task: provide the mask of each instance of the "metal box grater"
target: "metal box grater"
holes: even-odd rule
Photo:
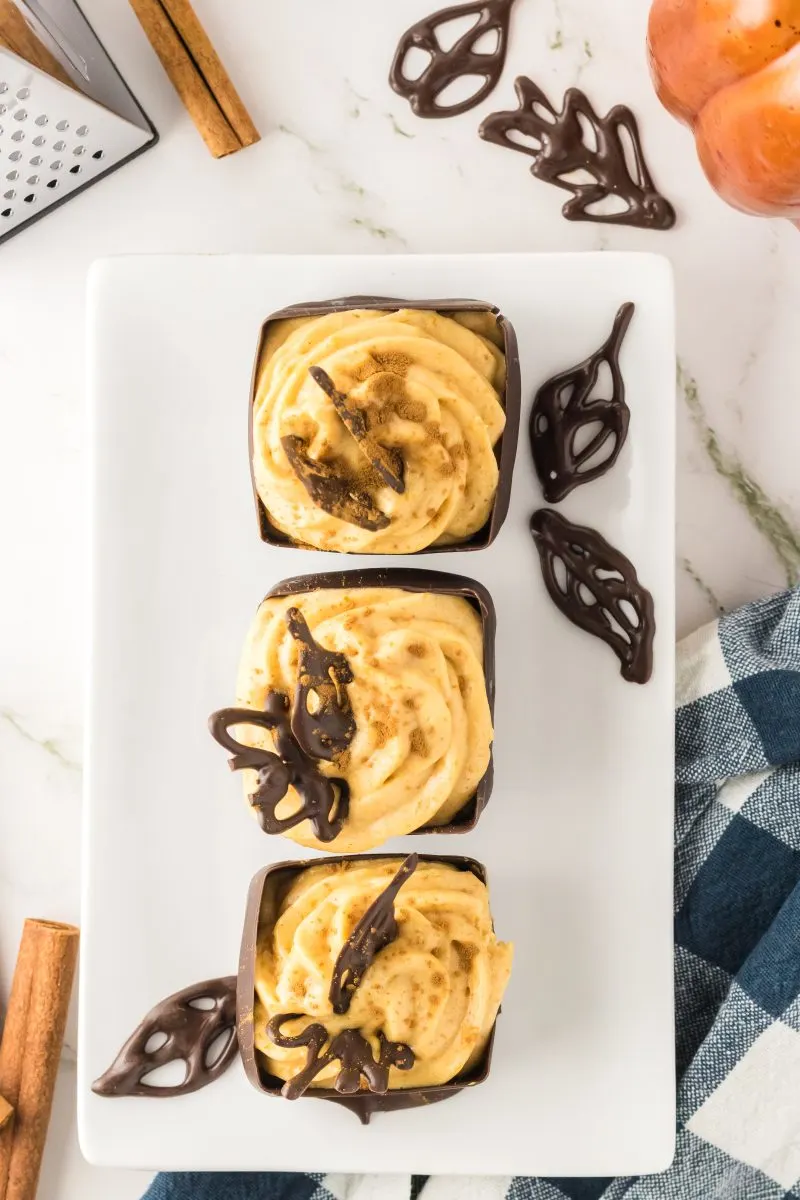
[[[159,137],[74,0],[0,0],[0,243],[153,145]],[[17,43],[10,30],[22,19],[26,35],[40,63],[51,63],[64,81],[15,52]]]

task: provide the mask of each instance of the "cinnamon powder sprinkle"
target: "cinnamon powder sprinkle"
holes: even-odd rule
[[[427,653],[427,648],[424,644],[415,642],[410,644],[408,647],[408,652],[413,656],[419,658],[425,657]]]
[[[416,729],[412,733],[410,739],[410,744],[411,752],[424,757],[428,752],[428,745],[422,730]]]
[[[401,352],[395,351],[379,351],[371,353],[371,356],[378,366],[398,376],[404,376],[412,364],[412,361],[409,356]]]

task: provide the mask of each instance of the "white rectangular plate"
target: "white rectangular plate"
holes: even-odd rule
[[[93,641],[88,751],[79,1088],[80,1135],[84,1153],[95,1164],[151,1168],[563,1175],[655,1173],[669,1165],[674,1141],[672,890],[674,554],[674,325],[671,271],[665,260],[645,254],[413,257],[159,257],[108,261],[95,266],[90,283],[89,357],[93,456]],[[497,934],[516,943],[515,968],[500,1017],[493,1068],[486,1084],[435,1107],[380,1116],[367,1128],[338,1106],[271,1100],[250,1087],[238,1062],[216,1084],[188,1097],[165,1100],[98,1098],[89,1089],[154,1002],[195,981],[235,972],[248,881],[263,863],[304,854],[289,841],[262,836],[205,725],[209,712],[232,702],[239,651],[250,617],[269,586],[289,575],[363,565],[364,559],[266,547],[258,540],[248,472],[246,419],[250,374],[261,321],[290,302],[356,294],[479,298],[497,305],[516,327],[521,353],[523,417],[510,514],[496,544],[482,552],[424,557],[417,565],[473,575],[490,587],[498,613],[495,779],[493,798],[476,831],[465,837],[405,839],[387,847],[472,855],[488,865]],[[654,677],[645,688],[623,682],[613,652],[566,621],[546,595],[527,521],[542,502],[528,448],[527,420],[534,391],[548,376],[579,361],[605,341],[619,304],[630,299],[637,308],[621,357],[632,415],[629,441],[612,473],[576,491],[560,508],[572,519],[593,525],[631,559],[654,596],[657,622]]]

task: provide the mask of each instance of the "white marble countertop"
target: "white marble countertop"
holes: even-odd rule
[[[685,633],[719,612],[800,578],[799,381],[800,235],[786,223],[750,220],[726,208],[704,183],[689,134],[662,112],[649,86],[644,55],[646,0],[521,0],[506,73],[494,96],[475,112],[447,122],[421,122],[388,87],[385,74],[398,34],[435,0],[399,0],[389,7],[358,0],[303,0],[272,6],[268,22],[260,0],[196,0],[198,9],[263,133],[262,144],[226,160],[213,161],[182,110],[127,5],[85,0],[84,8],[162,134],[157,148],[0,249],[0,502],[3,562],[0,655],[0,995],[7,995],[22,919],[29,914],[78,921],[82,702],[85,649],[85,496],[86,438],[83,390],[84,281],[91,260],[116,253],[306,251],[322,252],[635,249],[664,252],[673,262],[677,278],[680,375],[678,406],[678,632]],[[529,177],[524,158],[479,142],[475,130],[484,113],[513,105],[513,77],[530,74],[555,98],[578,80],[602,111],[624,99],[639,115],[653,173],[679,209],[680,225],[669,234],[568,222],[560,218],[561,194]],[[45,1200],[134,1200],[148,1183],[139,1173],[96,1171],[81,1162],[74,1129],[74,1018],[62,1069],[40,1195]]]

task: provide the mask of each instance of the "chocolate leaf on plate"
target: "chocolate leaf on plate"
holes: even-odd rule
[[[93,1092],[104,1097],[135,1096],[162,1098],[188,1094],[206,1086],[224,1073],[237,1055],[236,1010],[236,975],[195,984],[173,994],[155,1006],[122,1047],[112,1065],[92,1086]],[[156,1069],[176,1061],[185,1062],[186,1076],[179,1085],[148,1084],[146,1077]],[[225,1033],[229,1039],[209,1058],[213,1044]],[[147,1046],[159,1034],[162,1040],[156,1048],[147,1050]]]
[[[535,398],[530,421],[530,438],[535,467],[546,499],[550,504],[560,502],[575,488],[601,476],[614,465],[627,437],[630,415],[625,396],[625,386],[619,363],[619,352],[634,311],[633,303],[626,303],[619,309],[609,338],[595,353],[574,367],[553,377],[541,386]],[[601,366],[608,364],[612,380],[612,395],[608,398],[591,398],[591,393],[597,384]],[[575,444],[581,430],[589,430],[589,439],[579,450]]]
[[[571,622],[604,641],[613,649],[621,663],[621,674],[627,681],[645,684],[652,674],[655,625],[653,597],[639,582],[634,565],[594,530],[572,524],[553,510],[541,509],[531,517],[531,531],[539,553],[544,582],[553,602]]]

